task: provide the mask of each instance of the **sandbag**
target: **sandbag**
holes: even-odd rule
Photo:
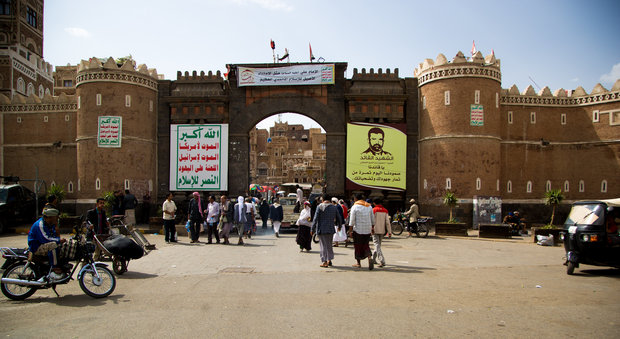
[[[141,246],[131,239],[127,237],[120,235],[113,235],[103,242],[104,247],[110,252],[115,255],[118,255],[126,258],[133,259],[138,259],[143,256],[144,252]]]

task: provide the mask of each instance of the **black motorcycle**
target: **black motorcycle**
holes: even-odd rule
[[[22,260],[27,260],[28,254],[28,247],[24,248],[1,247],[0,250],[5,261],[0,269],[4,270],[16,262]]]
[[[31,296],[39,289],[52,288],[58,297],[56,286],[62,284],[66,284],[72,280],[75,273],[79,269],[77,279],[84,293],[95,298],[102,298],[111,294],[116,286],[116,278],[104,263],[93,261],[93,254],[95,246],[92,242],[86,241],[84,234],[84,227],[76,226],[76,233],[74,237],[61,246],[61,258],[64,257],[67,262],[63,265],[64,277],[58,281],[48,278],[51,268],[47,256],[34,256],[30,252],[26,258],[21,257],[11,258],[14,262],[7,267],[3,273],[0,285],[0,289],[5,296],[14,300],[23,300]]]

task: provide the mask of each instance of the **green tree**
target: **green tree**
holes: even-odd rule
[[[447,191],[446,191],[443,196],[443,203],[450,208],[449,222],[455,222],[454,218],[453,217],[453,209],[456,205],[458,200],[453,192]]]
[[[553,225],[553,223],[555,212],[556,206],[560,204],[564,198],[564,197],[561,190],[559,189],[551,189],[553,190],[546,191],[545,194],[545,204],[547,205],[551,205],[552,207],[552,213],[550,223],[550,225]]]

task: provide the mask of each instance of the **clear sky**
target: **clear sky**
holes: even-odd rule
[[[400,77],[413,77],[414,68],[426,58],[435,59],[440,52],[450,60],[459,50],[469,57],[473,40],[484,56],[493,53],[501,60],[502,88],[509,88],[515,83],[522,93],[531,84],[538,93],[540,87],[572,89],[581,86],[589,93],[598,82],[609,90],[620,76],[620,0],[540,0],[502,1],[312,0],[128,0],[124,1],[76,0],[47,0],[45,4],[44,33],[44,59],[54,65],[73,65],[91,57],[119,57],[131,55],[137,63],[156,69],[168,79],[175,80],[177,71],[220,71],[224,73],[228,63],[273,63],[270,39],[275,41],[277,54],[284,55],[284,48],[288,48],[291,62],[309,62],[309,42],[316,58],[322,57],[328,62],[348,62],[347,78],[351,77],[354,68],[399,69]]]

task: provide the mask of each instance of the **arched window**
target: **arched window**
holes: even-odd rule
[[[32,83],[28,83],[27,96],[33,95],[35,91],[35,88],[33,84]]]
[[[17,79],[17,91],[23,94],[25,94],[25,83],[24,81],[21,77]]]
[[[67,192],[69,193],[73,193],[74,186],[72,182],[70,181],[67,186]]]
[[[606,193],[607,191],[607,180],[602,180],[601,185],[601,191],[602,193]]]
[[[124,188],[125,190],[129,190],[130,188],[130,181],[129,179],[125,179],[124,182]]]
[[[569,182],[567,179],[564,183],[563,188],[564,186],[564,192],[569,192]]]
[[[448,190],[452,189],[451,183],[451,179],[450,178],[446,178],[446,189]]]
[[[508,193],[512,193],[512,182],[509,180],[507,183],[507,191]]]
[[[528,193],[532,193],[532,186],[533,186],[531,181],[528,181],[526,187],[526,192]]]
[[[481,188],[481,180],[482,179],[478,178],[476,180],[476,190],[480,190]]]
[[[550,191],[551,189],[551,182],[552,181],[548,180],[547,179],[545,187],[546,191]]]
[[[43,85],[40,85],[38,91],[39,98],[43,98],[45,93],[45,89],[44,89]]]
[[[100,190],[101,188],[101,183],[99,178],[96,178],[95,184],[95,188],[96,190]]]
[[[580,180],[579,183],[579,192],[585,192],[585,184],[583,180]]]

